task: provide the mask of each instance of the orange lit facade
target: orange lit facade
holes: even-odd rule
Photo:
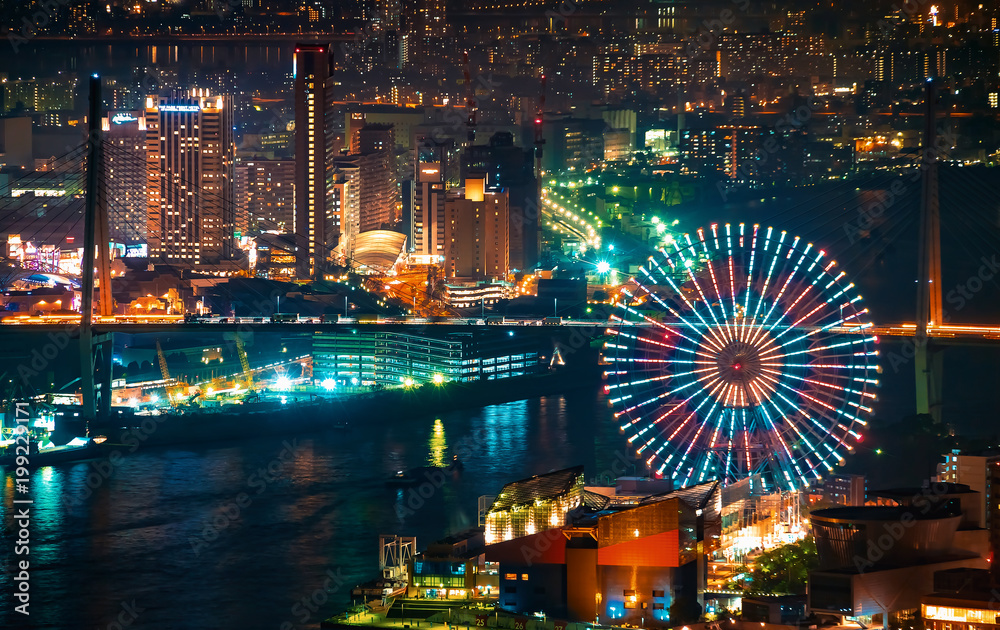
[[[679,498],[666,498],[620,511],[603,510],[575,520],[570,524],[487,546],[486,561],[499,563],[499,602],[504,609],[522,612],[543,611],[548,615],[579,621],[621,624],[627,622],[637,625],[655,620],[667,621],[669,605],[678,596],[695,597],[698,580],[697,564],[699,521],[698,510]]]

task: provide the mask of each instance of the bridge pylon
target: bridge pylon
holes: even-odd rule
[[[113,315],[110,279],[110,248],[106,198],[103,192],[103,150],[101,79],[95,73],[90,80],[89,133],[87,141],[87,179],[83,252],[81,263],[82,286],[81,293],[80,361],[82,400],[82,416],[90,436],[95,433],[98,425],[110,421],[112,362],[112,333],[94,334],[92,327],[94,311],[95,263],[100,266],[99,277],[101,287],[98,311],[103,316]]]
[[[925,124],[920,168],[923,170],[918,249],[918,278],[915,343],[916,410],[918,414],[930,415],[937,424],[942,421],[942,402],[943,364],[942,349],[934,347],[928,334],[928,327],[943,325],[941,264],[940,223],[936,121],[935,116],[935,90],[933,81],[927,80],[925,95]]]

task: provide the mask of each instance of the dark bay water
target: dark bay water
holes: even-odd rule
[[[134,628],[280,628],[285,621],[309,628],[350,601],[349,588],[377,574],[379,533],[415,534],[419,546],[477,524],[477,497],[496,493],[505,482],[571,465],[584,464],[590,476],[609,469],[624,446],[597,391],[583,390],[564,396],[552,396],[426,418],[407,418],[405,409],[391,426],[369,426],[345,433],[237,441],[231,445],[184,448],[141,448],[125,456],[93,492],[87,487],[103,476],[91,462],[43,468],[32,475],[31,572],[31,626],[37,628],[106,628],[120,616],[138,612]],[[0,628],[18,628],[24,619],[12,612],[14,482],[12,471],[4,471],[0,508],[3,568],[0,578]],[[385,478],[399,468],[445,463],[460,454],[465,470],[426,497],[386,487]],[[303,607],[328,577],[335,592],[315,614]]]

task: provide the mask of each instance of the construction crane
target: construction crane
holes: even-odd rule
[[[169,381],[171,377],[170,376],[167,363],[162,348],[158,339],[157,338],[155,343],[159,366],[163,380]]]
[[[159,341],[158,338],[155,343],[159,366],[162,378],[166,382],[173,380],[182,387],[186,387],[187,384],[176,379],[171,378],[165,356]],[[168,400],[173,408],[177,406],[177,402],[170,393],[169,389],[165,387]]]
[[[254,388],[253,375],[249,365],[248,359],[242,339],[237,333],[235,337],[236,346],[242,369],[246,382],[248,391],[252,392]]]
[[[477,105],[473,88],[471,82],[471,77],[468,51],[463,51],[463,65],[465,89],[466,89],[467,134],[468,146],[474,146],[477,121]]]

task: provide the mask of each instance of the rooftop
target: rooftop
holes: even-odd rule
[[[526,505],[538,500],[550,500],[568,493],[581,479],[584,473],[584,467],[580,465],[509,483],[504,486],[491,506],[489,512],[506,510],[516,506]]]
[[[939,509],[925,511],[920,507],[870,506],[849,506],[816,510],[811,513],[813,520],[845,520],[868,521],[897,521],[905,517],[917,520],[929,520],[962,516],[960,511],[943,506]]]

